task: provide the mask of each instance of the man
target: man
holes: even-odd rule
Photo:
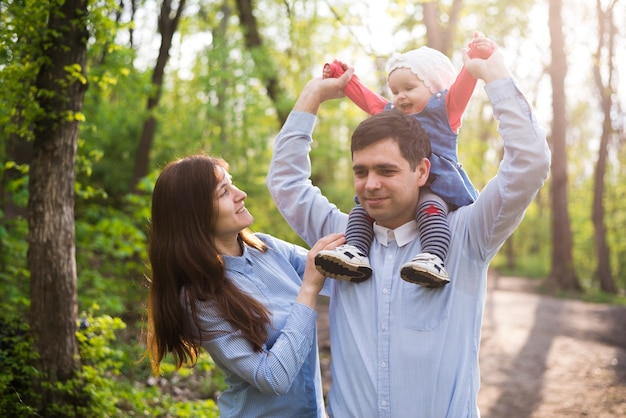
[[[331,373],[333,381],[328,397],[328,409],[331,417],[410,417],[441,418],[479,417],[477,397],[480,382],[478,356],[488,267],[491,260],[522,220],[525,211],[548,176],[550,155],[544,132],[537,124],[530,106],[513,80],[500,52],[496,50],[488,59],[472,59],[464,52],[464,63],[468,71],[483,81],[499,124],[505,152],[497,174],[481,193],[475,203],[450,212],[449,220],[452,237],[446,265],[452,282],[443,288],[429,289],[402,281],[399,274],[400,266],[421,250],[414,214],[420,187],[428,179],[429,165],[419,135],[410,144],[398,139],[393,124],[405,124],[406,130],[415,131],[407,118],[401,119],[382,113],[367,119],[354,131],[352,149],[355,190],[361,204],[375,220],[375,239],[370,250],[373,279],[361,283],[333,280],[330,284]],[[308,156],[313,128],[320,105],[327,100],[343,97],[343,89],[354,72],[350,69],[339,79],[313,79],[305,87],[277,138],[267,184],[278,208],[294,230],[310,245],[326,234],[345,230],[347,216],[330,203],[309,180],[311,168]],[[379,136],[361,146],[366,136]]]

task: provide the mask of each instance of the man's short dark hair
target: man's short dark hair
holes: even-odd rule
[[[431,153],[431,146],[427,134],[419,122],[415,117],[405,114],[397,110],[393,109],[378,113],[366,119],[360,123],[353,133],[351,144],[351,152],[359,151],[379,141],[390,138],[397,142],[402,156],[409,162],[411,169],[414,170],[423,158],[428,158]]]

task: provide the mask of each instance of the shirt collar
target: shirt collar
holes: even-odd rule
[[[387,247],[390,242],[395,240],[398,246],[401,247],[413,241],[418,235],[418,226],[416,221],[413,220],[393,230],[374,223],[373,227],[375,236],[379,243]]]
[[[244,272],[249,259],[251,255],[248,246],[243,243],[240,239],[238,239],[243,251],[241,256],[233,256],[222,254],[221,255],[225,268],[233,270],[240,272]]]

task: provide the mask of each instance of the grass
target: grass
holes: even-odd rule
[[[498,254],[491,263],[491,267],[499,272],[500,275],[505,276],[521,277],[536,280],[539,282],[544,280],[549,275],[549,264],[541,257],[527,257],[522,260],[517,260],[513,267],[507,264],[504,255]],[[580,283],[583,288],[583,292],[574,292],[558,291],[552,295],[558,297],[583,301],[588,303],[607,304],[618,306],[626,306],[626,292],[622,289],[616,294],[611,294],[600,290],[597,283],[591,278],[589,274],[585,273],[584,277],[579,277]]]

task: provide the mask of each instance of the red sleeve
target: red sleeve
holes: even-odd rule
[[[462,117],[470,100],[478,80],[468,72],[464,66],[463,66],[455,81],[449,89],[446,99],[446,103],[450,127],[455,133],[460,129]],[[494,50],[493,46],[489,51],[481,51],[474,49],[470,42],[469,49],[469,56],[473,58],[487,59]]]
[[[461,125],[461,120],[473,93],[475,87],[477,83],[477,79],[470,74],[463,66],[455,81],[449,89],[446,99],[446,105],[450,127],[456,134]]]
[[[373,91],[362,84],[357,76],[354,74],[344,89],[345,95],[360,108],[370,115],[374,115],[383,111],[388,102],[388,100]],[[330,77],[336,78],[342,75],[344,71],[339,64],[334,62],[325,64],[330,67]]]

